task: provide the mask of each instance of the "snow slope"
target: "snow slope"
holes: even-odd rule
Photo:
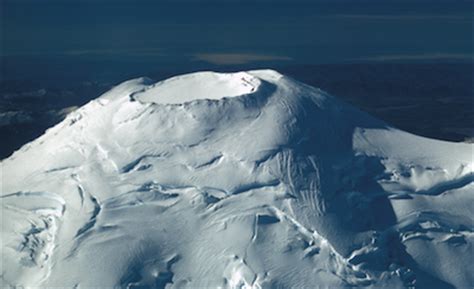
[[[443,142],[419,137],[396,129],[316,89],[269,70],[225,74],[205,72],[184,75],[156,83],[144,77],[123,83],[72,113],[62,122],[2,162],[1,221],[1,282],[3,287],[124,288],[340,288],[357,286],[372,288],[471,288],[474,281],[472,264],[474,235],[472,208],[474,204],[473,144]]]

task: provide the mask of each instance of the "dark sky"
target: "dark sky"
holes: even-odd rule
[[[220,1],[177,1],[173,2],[127,1],[18,1],[2,2],[2,55],[63,55],[96,57],[147,58],[160,59],[164,62],[201,61],[219,64],[236,64],[255,61],[268,61],[306,63],[332,63],[352,61],[383,61],[445,59],[461,61],[472,61],[472,3],[451,1],[437,2],[418,1],[406,2],[395,1],[377,2],[356,1],[339,3],[323,1]]]

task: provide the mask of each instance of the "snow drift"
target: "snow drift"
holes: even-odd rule
[[[398,130],[316,89],[269,70],[225,74],[204,72],[179,76],[156,83],[145,77],[127,81],[72,113],[62,122],[2,162],[1,207],[2,287],[129,288],[314,288],[371,287],[468,288],[474,283],[472,264],[474,233],[472,210],[474,204],[473,145],[430,140]]]

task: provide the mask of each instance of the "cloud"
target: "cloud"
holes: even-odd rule
[[[79,108],[78,106],[69,106],[71,107],[67,107],[60,109],[56,110],[52,110],[48,111],[48,114],[52,117],[58,118],[62,120],[63,119],[69,114],[73,112]]]
[[[409,15],[403,14],[397,15],[399,14],[379,14],[381,15],[375,14],[336,14],[334,15],[329,15],[326,17],[331,17],[344,19],[361,20],[389,21],[419,20],[434,20],[441,21],[439,20],[450,21],[473,21],[469,15],[439,15],[435,14],[431,15],[427,14],[426,15],[420,14],[415,14]]]
[[[30,114],[30,113],[23,111],[7,111],[5,112],[0,112],[0,127],[13,125],[20,124],[24,124],[33,122],[34,120]]]
[[[403,54],[383,55],[379,55],[359,58],[355,60],[374,61],[417,61],[417,60],[421,61],[426,60],[443,60],[466,61],[474,61],[474,54],[449,53],[427,53],[423,54]]]
[[[15,92],[8,92],[3,94],[2,97],[9,100],[12,99],[32,98],[41,98],[45,96],[48,92],[46,89],[42,88],[39,88],[41,89],[31,91]]]
[[[284,56],[268,55],[261,54],[239,53],[198,53],[193,56],[193,61],[204,61],[212,64],[221,65],[232,65],[245,64],[254,62],[267,61],[286,61],[293,60],[289,57]]]
[[[124,49],[83,49],[81,50],[70,50],[62,52],[61,54],[74,56],[93,55],[118,55],[139,56],[162,56],[166,55],[160,50],[154,49],[128,49],[130,50]]]

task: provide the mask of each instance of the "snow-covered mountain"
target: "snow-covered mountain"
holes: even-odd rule
[[[445,142],[423,138],[396,129],[316,89],[268,69],[227,74],[203,72],[179,76],[156,83],[146,78],[135,79],[124,83],[72,113],[62,122],[2,162],[1,213],[1,282],[3,287],[120,288],[336,288],[357,286],[375,288],[415,287],[420,288],[470,288],[474,282],[473,255],[474,229],[472,212],[474,205],[473,144]]]

